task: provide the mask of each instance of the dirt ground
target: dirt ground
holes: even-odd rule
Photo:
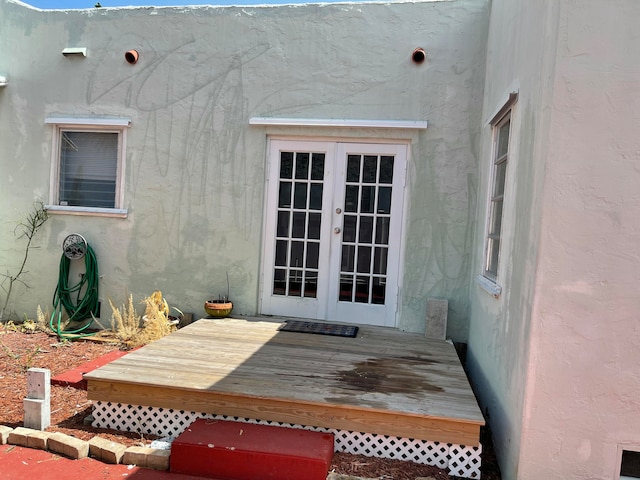
[[[26,396],[26,371],[33,367],[50,369],[52,377],[69,370],[118,348],[117,345],[87,341],[61,341],[56,337],[43,332],[25,333],[10,325],[0,325],[0,424],[14,428],[23,425],[23,400]],[[57,431],[82,439],[87,440],[96,435],[130,446],[147,444],[155,437],[95,428],[83,424],[83,419],[91,413],[91,403],[87,398],[86,391],[51,385],[51,426],[47,431]],[[331,471],[342,474],[369,478],[391,480],[413,480],[418,477],[431,477],[435,480],[454,479],[458,477],[448,477],[446,471],[433,467],[402,461],[372,458],[342,453],[335,453]],[[501,480],[500,474],[497,466],[488,432],[483,432],[482,480]]]

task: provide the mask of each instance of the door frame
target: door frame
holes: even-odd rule
[[[372,138],[282,135],[267,135],[266,140],[264,188],[262,220],[261,250],[258,283],[258,315],[274,315],[263,311],[263,300],[265,295],[270,295],[271,285],[266,285],[265,278],[265,269],[272,269],[274,265],[268,265],[267,259],[273,258],[272,254],[268,255],[264,248],[267,243],[267,221],[268,215],[274,213],[269,210],[269,190],[271,178],[272,168],[278,168],[271,156],[271,146],[273,141],[279,141],[303,143],[307,142],[323,144],[330,143],[334,144],[334,153],[339,144],[345,143],[374,145],[376,144],[404,146],[406,151],[403,182],[398,186],[403,189],[402,196],[403,200],[400,211],[401,218],[399,222],[401,230],[399,238],[398,268],[397,272],[395,297],[395,312],[384,326],[389,327],[397,327],[401,316],[402,306],[401,300],[402,296],[405,267],[405,252],[407,241],[406,235],[409,212],[409,179],[412,141],[408,139],[390,138]],[[319,307],[326,312],[328,308],[327,301],[324,306]],[[332,289],[326,284],[326,292]],[[326,206],[323,205],[323,213]]]

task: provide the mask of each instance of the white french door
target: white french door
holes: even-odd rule
[[[269,170],[267,191],[261,305],[261,313],[265,314],[387,326],[395,326],[396,320],[404,190],[407,146],[403,144],[373,144],[271,140],[269,146]]]

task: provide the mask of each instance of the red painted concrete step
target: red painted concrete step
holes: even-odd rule
[[[88,373],[117,359],[129,353],[128,351],[115,350],[73,369],[58,375],[57,375],[51,379],[51,384],[63,386],[71,386],[78,389],[87,389],[87,383],[83,378],[83,374]]]
[[[333,457],[334,441],[332,434],[296,429],[236,422],[199,419],[186,429],[172,444],[171,451],[170,470],[174,473],[194,475],[222,480],[325,480]]]

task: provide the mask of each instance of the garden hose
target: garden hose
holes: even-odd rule
[[[75,285],[69,286],[69,271],[71,260],[63,254],[60,262],[58,283],[53,298],[54,309],[50,321],[50,327],[61,339],[67,335],[74,338],[94,335],[96,332],[86,332],[92,322],[88,322],[79,328],[68,330],[64,328],[62,318],[64,308],[68,315],[68,322],[85,320],[92,317],[97,313],[99,305],[98,290],[99,277],[97,260],[94,252],[91,247],[87,244],[85,257],[85,273],[81,275],[81,280]]]

